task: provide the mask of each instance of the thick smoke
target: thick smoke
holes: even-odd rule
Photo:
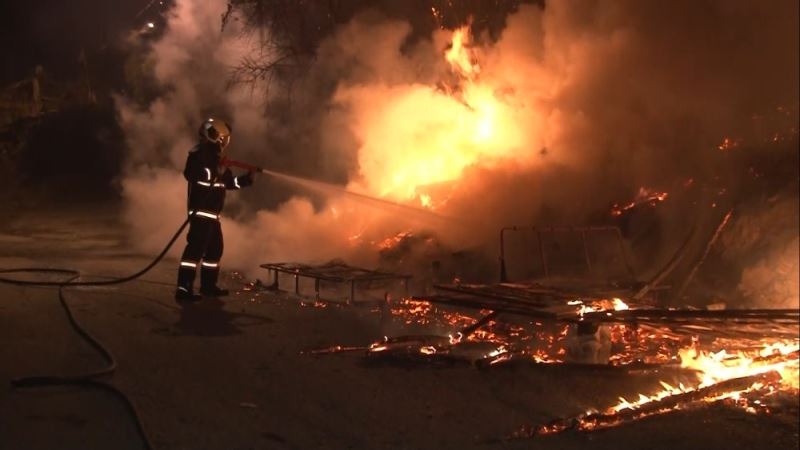
[[[227,85],[231,69],[247,54],[258,51],[258,40],[236,27],[234,23],[222,30],[220,19],[227,6],[225,0],[202,2],[180,0],[169,13],[166,32],[148,51],[148,64],[152,65],[153,75],[163,94],[150,104],[141,106],[123,97],[117,99],[120,120],[125,131],[130,152],[129,165],[122,184],[127,205],[126,218],[142,249],[153,252],[163,244],[186,214],[186,183],[181,174],[188,151],[196,142],[199,123],[207,116],[224,117],[234,124],[233,148],[236,156],[244,154],[257,163],[281,160],[281,149],[270,148],[266,143],[280,132],[263,113],[264,99],[246,87],[229,89]],[[343,234],[351,223],[337,219],[336,212],[329,209],[318,212],[307,199],[294,198],[271,211],[262,210],[244,220],[227,217],[223,218],[226,242],[225,262],[229,268],[252,269],[259,261],[271,259],[307,260],[331,258],[347,252],[349,242],[327,239],[333,234]],[[231,195],[229,201],[236,210],[236,195]],[[295,161],[299,164],[304,155],[297,155]],[[181,249],[174,248],[173,256]]]
[[[307,192],[265,178],[241,197],[230,196],[232,214],[225,220],[226,266],[248,270],[268,260],[322,261],[335,257],[366,263],[375,261],[374,243],[403,230],[431,231],[450,248],[490,248],[500,226],[511,224],[584,224],[604,214],[612,203],[630,200],[642,186],[669,192],[674,197],[691,184],[706,189],[678,215],[663,214],[664,232],[660,258],[686,233],[688,222],[713,222],[719,211],[705,193],[725,168],[719,146],[726,137],[753,146],[774,128],[760,118],[780,107],[798,110],[798,4],[791,0],[771,2],[735,1],[616,2],[554,1],[542,8],[527,4],[511,15],[497,41],[477,35],[469,50],[480,71],[465,77],[445,60],[453,32],[441,29],[425,40],[411,40],[410,24],[369,11],[356,17],[320,45],[310,71],[292,86],[292,108],[264,108],[265,101],[283,102],[282,92],[273,86],[267,99],[258,95],[260,87],[226,87],[229,70],[244,56],[258,51],[258,40],[233,24],[221,30],[220,18],[227,2],[179,0],[170,15],[165,34],[149,50],[155,78],[164,94],[144,108],[119,98],[119,113],[131,149],[129,169],[123,183],[131,226],[145,249],[155,250],[184,215],[185,183],[179,174],[200,120],[209,114],[229,117],[234,126],[233,155],[277,169],[341,184],[360,192],[417,204],[428,194],[438,212],[454,220],[422,220],[366,207],[358,202]],[[751,261],[739,290],[747,291],[770,260]],[[492,125],[483,131],[483,110],[471,100],[491,96]],[[737,175],[729,175],[728,193],[738,190]],[[779,257],[797,261],[796,244],[792,254]],[[249,213],[247,205],[261,208]]]

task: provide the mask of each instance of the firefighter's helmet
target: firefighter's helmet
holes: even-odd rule
[[[204,121],[199,130],[199,134],[201,138],[209,142],[218,144],[221,150],[224,150],[230,142],[231,136],[231,128],[229,124],[223,121],[212,118],[209,118]]]

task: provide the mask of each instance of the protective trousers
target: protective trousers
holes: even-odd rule
[[[223,238],[219,219],[196,215],[190,219],[190,226],[187,238],[187,244],[182,256],[178,273],[178,288],[187,292],[193,292],[193,287],[197,266],[201,265],[201,290],[216,288],[219,271],[219,264],[223,251]]]

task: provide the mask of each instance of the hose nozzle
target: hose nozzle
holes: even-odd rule
[[[235,167],[246,170],[250,172],[256,172],[263,173],[263,169],[259,167],[246,163],[226,158],[222,158],[220,161],[220,166],[225,167]]]

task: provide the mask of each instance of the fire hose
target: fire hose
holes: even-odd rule
[[[117,362],[112,353],[77,321],[64,295],[64,289],[70,287],[93,286],[106,286],[126,283],[139,278],[147,273],[161,261],[190,222],[195,212],[192,210],[162,250],[147,266],[128,276],[103,280],[87,281],[78,281],[82,273],[73,269],[66,269],[33,267],[9,269],[0,269],[1,275],[24,274],[57,275],[67,277],[59,281],[44,281],[22,280],[0,276],[0,283],[22,286],[37,287],[57,287],[59,301],[72,328],[101,355],[108,365],[93,371],[75,375],[57,375],[31,376],[13,379],[10,384],[17,388],[28,388],[69,385],[94,388],[109,392],[121,399],[134,420],[138,432],[146,449],[153,449],[145,431],[140,417],[132,401],[122,391],[110,384],[96,379],[115,373]],[[264,169],[248,164],[223,158],[220,162],[220,167],[236,167],[252,172],[266,173]]]
[[[146,274],[161,261],[190,222],[195,212],[190,213],[162,250],[147,266],[128,276],[103,280],[87,281],[80,281],[81,273],[73,269],[66,269],[35,267],[8,269],[0,269],[1,275],[26,274],[59,275],[67,278],[57,281],[41,281],[25,280],[0,276],[0,283],[22,286],[37,287],[57,287],[59,301],[72,328],[102,356],[108,365],[100,369],[76,375],[54,375],[32,376],[13,379],[11,383],[14,388],[30,388],[68,385],[94,388],[109,392],[121,399],[135,423],[137,431],[146,449],[153,449],[152,445],[145,431],[140,417],[132,401],[120,390],[107,382],[99,381],[98,378],[113,374],[118,366],[113,354],[95,337],[84,328],[76,319],[64,295],[64,289],[70,287],[93,286],[106,286],[126,283],[134,280]],[[237,167],[253,172],[264,172],[260,168],[236,161],[223,159],[219,165],[225,167]]]
[[[108,365],[100,369],[76,375],[54,375],[30,376],[13,379],[11,383],[14,388],[30,388],[67,385],[93,388],[108,391],[122,400],[135,423],[137,431],[146,449],[152,449],[153,447],[146,433],[140,417],[133,403],[127,395],[111,384],[98,380],[98,378],[113,374],[118,366],[113,354],[95,337],[80,324],[73,314],[64,294],[64,289],[70,287],[93,286],[106,286],[126,283],[134,280],[146,274],[161,261],[190,222],[195,212],[190,213],[162,250],[147,266],[129,276],[91,281],[80,281],[81,274],[78,270],[53,268],[35,267],[0,269],[0,275],[36,274],[43,275],[59,275],[66,278],[58,281],[43,281],[25,280],[0,276],[0,283],[32,287],[57,287],[59,301],[72,328],[102,356]],[[220,167],[236,167],[247,171],[274,175],[278,173],[238,161],[223,158],[220,162]]]
[[[84,328],[77,320],[73,314],[64,294],[64,289],[68,287],[89,286],[105,286],[125,283],[137,279],[148,272],[163,259],[166,254],[189,223],[192,215],[189,215],[172,237],[158,256],[142,269],[125,277],[93,281],[79,281],[81,274],[78,270],[33,267],[10,269],[0,269],[0,274],[36,274],[65,276],[66,279],[59,281],[39,281],[23,280],[5,277],[0,277],[0,283],[22,286],[58,287],[58,295],[59,301],[72,328],[101,355],[108,365],[104,367],[93,371],[75,375],[59,375],[31,376],[13,379],[10,384],[17,388],[30,388],[68,385],[93,388],[103,390],[111,393],[123,401],[129,413],[134,420],[137,431],[146,449],[153,448],[144,429],[141,419],[132,401],[121,390],[108,383],[96,379],[113,374],[117,367],[117,362],[112,353],[95,337]]]
[[[226,158],[222,158],[220,162],[220,166],[225,167],[234,167],[242,169],[250,172],[267,173],[264,169],[250,164]]]

